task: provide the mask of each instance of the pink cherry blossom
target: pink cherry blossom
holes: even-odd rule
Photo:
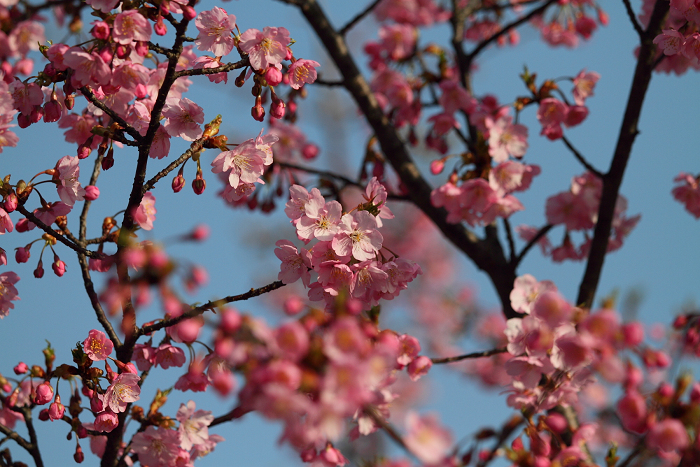
[[[163,126],[170,136],[181,137],[187,141],[193,141],[202,135],[202,130],[200,126],[204,120],[204,113],[202,108],[192,101],[186,98],[180,99],[169,99],[164,106],[162,114],[167,119]]]
[[[111,385],[106,389],[102,399],[105,408],[109,408],[114,413],[124,412],[128,404],[139,400],[141,390],[138,384],[141,378],[137,375],[132,373],[121,373],[116,377]]]
[[[655,424],[649,431],[645,441],[647,446],[652,449],[668,452],[685,449],[690,444],[687,432],[682,422],[676,419],[669,418]]]
[[[149,190],[144,196],[140,204],[132,213],[135,222],[144,230],[152,230],[156,212],[155,205],[155,198]]]
[[[420,416],[414,412],[409,412],[406,417],[406,421],[407,433],[404,438],[405,443],[409,450],[421,461],[427,464],[437,464],[445,458],[449,450],[452,446],[452,436],[449,430],[448,430],[441,425],[436,415],[432,414]]]
[[[595,72],[587,72],[583,69],[573,80],[574,87],[573,94],[575,101],[577,105],[584,105],[586,99],[593,95],[593,90],[597,82],[600,78],[599,74]]]
[[[133,42],[147,42],[151,39],[152,29],[150,23],[138,10],[128,10],[120,13],[115,17],[112,32],[112,36],[117,43],[127,45]]]
[[[664,55],[675,55],[680,51],[685,39],[682,33],[672,29],[664,29],[653,41],[654,44],[658,44],[663,50]]]
[[[108,409],[107,409],[97,415],[94,423],[94,427],[95,431],[108,433],[114,430],[119,424],[118,415],[114,412]]]
[[[239,45],[242,51],[248,54],[251,65],[257,70],[264,70],[271,66],[275,66],[281,63],[285,58],[287,54],[287,46],[290,41],[289,31],[283,27],[265,27],[262,32],[256,29],[248,29],[241,35]]]
[[[4,234],[7,232],[12,232],[14,228],[14,225],[8,213],[2,208],[0,208],[0,235]]]
[[[505,162],[509,156],[520,158],[524,155],[528,147],[527,138],[529,133],[526,126],[512,123],[512,117],[508,116],[504,116],[495,121],[488,118],[486,120],[486,125],[489,130],[489,153],[496,162]]]
[[[310,84],[316,81],[317,75],[316,68],[321,65],[317,62],[312,60],[298,59],[288,68],[289,85],[294,89],[300,89],[305,84]]]
[[[319,203],[317,199],[311,199],[305,209],[305,213],[298,221],[296,225],[298,237],[303,240],[308,241],[314,238],[323,241],[331,241],[340,228],[339,225],[342,214],[342,206],[337,201],[333,201],[323,204]]]
[[[236,26],[236,17],[232,14],[228,14],[223,8],[215,7],[210,10],[200,12],[195,21],[195,25],[199,31],[195,44],[199,50],[212,52],[217,56],[223,56],[229,54],[232,50],[234,46],[234,39],[232,33]]]
[[[180,432],[175,430],[159,427],[155,427],[151,425],[146,428],[143,432],[138,432],[132,437],[131,450],[139,455],[139,459],[142,464],[155,467],[173,466],[179,455],[180,437]]]
[[[234,149],[230,151],[222,151],[211,163],[213,173],[220,173],[230,171],[228,180],[231,187],[236,188],[241,184],[248,184],[258,182],[265,169],[267,156],[264,151],[256,147],[255,141],[251,139],[240,144]]]
[[[85,352],[90,359],[94,361],[98,361],[105,360],[110,355],[114,348],[112,341],[101,331],[93,329],[94,330],[89,331],[89,336],[83,343],[83,347]]]
[[[686,210],[693,215],[696,219],[700,218],[700,183],[698,182],[698,178],[686,173],[682,172],[673,180],[680,184],[673,188],[672,194],[675,199],[684,205]]]
[[[460,109],[470,115],[476,108],[477,102],[456,80],[443,80],[439,85],[442,92],[439,100],[440,105],[444,108],[446,113],[453,113]]]
[[[13,301],[19,300],[18,293],[15,285],[20,279],[18,275],[11,271],[0,274],[0,319],[1,319],[8,315],[10,310],[14,308]]]
[[[177,419],[180,423],[179,429],[180,437],[180,446],[182,449],[189,450],[196,445],[203,445],[209,437],[208,431],[208,427],[214,419],[211,411],[195,410],[196,406],[194,401],[190,400],[187,405],[181,404],[176,416]]]
[[[78,157],[74,156],[65,156],[57,162],[55,169],[56,171],[54,178],[57,182],[57,190],[62,202],[69,206],[73,206],[76,201],[84,200],[85,190],[81,185],[79,181],[80,170]]]
[[[310,277],[309,270],[311,267],[311,256],[308,250],[302,248],[300,252],[289,240],[278,240],[275,245],[279,248],[275,248],[275,255],[282,261],[281,270],[277,278],[286,284],[296,282],[300,277],[305,287],[309,287]]]
[[[339,225],[339,233],[333,238],[332,245],[334,251],[340,256],[344,256],[352,252],[352,256],[359,261],[372,260],[381,247],[383,239],[382,235],[377,229],[377,222],[375,217],[367,211],[356,211],[351,214],[344,214]]]
[[[172,367],[180,367],[185,364],[186,358],[182,349],[175,347],[170,344],[162,344],[156,349],[154,361],[155,365],[160,366],[165,369]]]

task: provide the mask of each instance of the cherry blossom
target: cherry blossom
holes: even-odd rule
[[[287,54],[287,46],[290,41],[289,31],[283,27],[265,27],[262,32],[256,29],[249,29],[241,34],[239,45],[242,51],[247,53],[251,64],[256,70],[264,70],[271,66],[275,66],[281,63],[285,58]]]
[[[311,84],[316,80],[317,76],[316,68],[321,65],[317,62],[312,60],[298,59],[288,68],[289,85],[294,89],[300,89],[305,84]]]
[[[151,230],[153,227],[153,223],[155,219],[156,210],[155,207],[155,198],[150,192],[146,192],[140,204],[132,213],[135,222],[144,230]]]
[[[116,43],[128,45],[136,41],[143,42],[147,42],[151,39],[152,30],[151,26],[147,19],[137,10],[127,10],[116,15],[113,26],[112,35]]]
[[[111,340],[101,331],[93,329],[89,333],[88,337],[83,343],[83,347],[85,352],[90,359],[94,361],[106,360],[113,350],[114,346]]]
[[[223,56],[229,54],[232,50],[234,46],[234,40],[232,33],[236,26],[236,17],[232,14],[228,14],[223,8],[215,7],[210,10],[200,12],[195,21],[199,34],[195,41],[195,44],[199,50],[212,52],[217,56]]]
[[[197,410],[194,401],[189,400],[187,405],[181,404],[176,416],[177,419],[180,423],[178,430],[180,434],[180,447],[189,451],[193,446],[200,445],[204,445],[209,438],[208,427],[214,419],[211,411]]]
[[[139,400],[141,390],[138,384],[141,378],[137,375],[132,373],[122,373],[117,376],[101,398],[105,408],[109,408],[114,413],[124,412],[128,404]]]
[[[204,120],[204,116],[203,109],[198,105],[192,101],[186,98],[178,99],[169,99],[164,106],[162,114],[166,117],[166,121],[163,127],[170,136],[181,137],[187,141],[193,141],[202,135],[202,130],[200,126]]]
[[[56,172],[54,176],[57,182],[57,190],[62,202],[69,206],[73,206],[76,201],[84,200],[85,190],[81,185],[79,181],[79,161],[78,157],[72,156],[65,156],[58,161],[55,168]]]
[[[10,310],[14,308],[13,301],[19,300],[18,293],[15,285],[20,279],[18,275],[11,271],[0,274],[0,319],[1,319],[8,315]]]
[[[368,260],[373,258],[381,247],[383,238],[377,229],[377,222],[375,217],[366,211],[360,211],[350,214],[345,214],[341,219],[339,226],[339,234],[334,237],[332,243],[333,249],[336,254],[343,256],[352,252],[353,257],[360,261]]]
[[[180,438],[180,432],[175,430],[159,427],[149,426],[142,432],[136,433],[133,437],[131,445],[131,450],[139,455],[139,459],[142,463],[151,467],[163,467],[175,465],[176,460],[179,454]]]

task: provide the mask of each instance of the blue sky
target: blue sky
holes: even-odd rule
[[[674,177],[681,171],[700,173],[698,118],[700,79],[695,72],[681,76],[655,75],[645,102],[640,130],[621,191],[628,199],[628,215],[642,213],[642,219],[621,250],[607,257],[597,297],[616,291],[642,290],[643,297],[638,316],[646,323],[668,323],[682,307],[698,303],[699,224],[670,196]],[[505,103],[525,92],[518,75],[525,64],[542,79],[573,76],[585,68],[602,76],[588,105],[591,113],[582,126],[565,131],[570,140],[598,169],[606,171],[617,136],[633,70],[636,36],[620,2],[608,2],[610,24],[577,49],[552,49],[541,43],[538,32],[528,26],[521,29],[521,43],[517,48],[488,49],[478,61],[479,70],[474,77],[474,94],[496,94]],[[194,261],[209,268],[210,282],[191,301],[200,301],[241,292],[276,281],[278,264],[273,254],[276,239],[293,239],[293,231],[284,217],[230,210],[216,196],[219,181],[205,171],[208,187],[203,196],[195,196],[188,187],[175,196],[166,182],[154,190],[158,211],[155,230],[143,237],[160,240],[186,232],[199,223],[208,223],[213,233],[204,245],[169,244],[168,253],[184,261]],[[47,338],[56,350],[57,363],[70,362],[70,348],[86,337],[89,330],[97,327],[87,297],[81,293],[78,263],[64,247],[57,250],[67,264],[68,272],[60,279],[49,272],[39,282],[31,276],[39,253],[35,245],[29,264],[4,266],[20,275],[18,286],[21,302],[0,324],[0,372],[8,376],[19,359],[29,364],[43,362],[41,351]],[[310,87],[308,99],[300,103],[300,126],[322,149],[317,166],[331,168],[352,177],[369,133],[345,94]],[[426,409],[439,411],[445,424],[453,429],[458,440],[486,423],[499,423],[509,415],[500,396],[481,393],[478,388],[448,370],[438,369],[431,378]],[[527,210],[512,217],[512,224],[544,224],[544,202],[549,195],[568,189],[571,177],[584,171],[563,145],[540,137],[533,109],[521,116],[530,127],[530,146],[524,160],[541,165],[543,172],[521,198]],[[254,416],[213,430],[228,440],[196,465],[293,465],[291,450],[276,448],[280,427]],[[277,2],[243,0],[222,4],[227,11],[236,15],[240,29],[287,26],[296,42],[295,55],[320,61],[324,75],[333,76],[332,67],[295,9]],[[75,148],[64,142],[56,125],[40,123],[19,132],[20,145],[0,153],[0,176],[10,173],[15,181],[52,167],[59,157],[74,154]],[[254,137],[263,126],[248,116],[253,103],[249,91],[229,85],[214,85],[199,76],[187,96],[203,107],[208,121],[220,112],[225,119],[221,130],[233,141]],[[116,165],[99,179],[103,197],[92,206],[90,232],[97,236],[102,218],[125,208],[136,154],[126,149],[115,152]],[[518,271],[554,281],[566,297],[574,300],[584,268],[581,263],[554,264],[533,250]],[[57,423],[39,423],[41,446],[47,459],[70,463],[74,445],[64,439],[68,426]],[[459,258],[461,278],[476,289],[480,303],[487,307],[497,306],[496,296],[486,276],[480,273],[464,258]],[[179,403],[191,398],[215,415],[228,411],[235,402],[211,396],[175,394],[164,411],[174,416]],[[361,8],[359,3],[330,0],[321,1],[338,27]],[[347,37],[357,52],[368,37],[376,37],[376,23],[367,18]],[[240,310],[278,320],[280,315],[259,299],[240,304]],[[0,236],[0,245],[10,253],[37,237],[34,233]],[[180,373],[171,371],[151,375],[144,393],[171,385]],[[447,28],[437,27],[422,33],[425,39],[445,42]],[[19,448],[9,443],[16,460],[29,461]],[[149,175],[165,166],[165,160],[151,163]],[[142,322],[157,317],[157,308],[144,313]],[[171,158],[187,146],[174,144]],[[89,164],[83,164],[82,180],[87,181]],[[212,7],[214,2],[203,2],[197,11]],[[555,229],[552,237],[555,242],[563,232]],[[88,454],[86,462],[96,464],[96,459]],[[435,187],[442,180],[429,176]],[[425,168],[431,159],[423,158],[420,163]],[[357,53],[358,63],[366,61]]]

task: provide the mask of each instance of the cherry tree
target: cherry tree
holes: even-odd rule
[[[540,467],[578,465],[697,465],[700,461],[700,385],[689,372],[675,372],[682,358],[700,356],[700,312],[686,309],[651,336],[618,299],[599,292],[607,255],[627,248],[645,214],[630,211],[621,183],[631,166],[647,90],[657,73],[691,76],[700,66],[700,1],[652,0],[606,5],[590,0],[375,0],[338,22],[330,6],[316,0],[282,0],[265,6],[299,14],[305,22],[254,26],[239,3],[211,5],[192,1],[53,0],[43,3],[0,1],[0,150],[3,160],[0,187],[0,317],[16,320],[18,335],[32,335],[43,323],[22,321],[23,297],[39,298],[47,333],[43,354],[19,344],[19,357],[0,369],[0,465],[67,463],[46,451],[41,436],[67,435],[75,461],[115,466],[142,464],[147,467],[205,465],[228,442],[224,427],[260,416],[281,428],[279,441],[310,466],[365,465],[374,467],[515,465]],[[535,34],[554,51],[593,42],[603,27],[619,29],[636,40],[635,64],[619,116],[595,115],[590,106],[606,77],[588,64],[549,76],[526,64],[516,76],[520,87],[501,89],[479,79],[481,58],[522,48],[521,34]],[[509,417],[480,421],[480,430],[464,432],[418,406],[416,389],[433,375],[443,365],[478,381],[484,391],[499,391]],[[335,132],[316,95],[326,96],[327,107],[344,104],[362,132],[353,139],[362,155],[324,159],[324,145],[313,139]],[[690,220],[700,218],[700,180],[691,165],[667,180],[652,179]],[[579,166],[556,191],[533,197],[538,181],[557,169],[539,161],[532,148],[555,147]],[[619,127],[611,147],[593,145],[600,155],[587,156],[574,132],[596,122]],[[496,293],[497,309],[483,309],[466,281],[456,280],[465,261],[475,266]],[[200,216],[220,220],[238,211],[250,211],[225,242],[212,243],[208,225],[189,225]],[[556,272],[560,263],[570,263],[579,276],[576,293],[566,293]],[[547,277],[527,268],[534,255],[554,271]],[[266,230],[262,217],[276,211],[286,221]],[[242,276],[254,286],[232,290],[228,276]],[[620,9],[625,20],[612,25],[605,7]],[[314,111],[320,113],[321,129],[304,131]],[[248,256],[246,249],[261,249],[265,262]],[[233,106],[222,98],[229,93],[247,104]],[[673,109],[676,119],[693,120],[684,109]],[[59,284],[56,294],[46,294],[46,283]],[[70,319],[52,311],[70,306]],[[66,318],[72,325],[55,329]]]

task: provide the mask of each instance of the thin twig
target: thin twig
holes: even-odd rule
[[[512,229],[509,221],[507,218],[503,218],[504,227],[506,232],[507,240],[509,246],[510,258],[512,264],[515,259],[515,247]]]
[[[382,0],[374,0],[370,5],[353,18],[344,26],[338,32],[344,37],[352,27],[353,27],[373,10]]]
[[[439,358],[431,358],[431,362],[434,364],[443,364],[456,362],[461,361],[467,359],[471,359],[487,357],[498,354],[507,352],[507,348],[503,347],[480,352],[476,352],[458,356]]]
[[[244,410],[241,406],[235,406],[232,410],[225,414],[214,419],[208,427],[212,427],[232,420],[240,418],[251,410]]]
[[[105,256],[100,253],[88,250],[72,242],[63,235],[57,232],[38,218],[31,212],[26,209],[23,205],[18,205],[17,210],[26,217],[26,218],[48,234],[55,238],[58,241],[64,244],[76,252],[92,258],[102,258]]]
[[[225,304],[245,300],[256,297],[280,288],[286,285],[281,281],[277,281],[257,289],[251,289],[247,292],[239,295],[229,296],[219,299],[211,301],[199,306],[191,308],[190,310],[175,318],[166,319],[139,329],[135,334],[137,338],[145,334],[149,334],[158,330],[165,328],[170,327],[183,321],[202,314],[208,310],[213,310]]]
[[[143,138],[137,130],[133,126],[129,124],[118,114],[98,99],[89,87],[84,86],[79,89],[85,98],[90,102],[108,115],[114,122],[118,123],[125,132],[134,139],[136,143],[142,144]],[[130,145],[130,143],[125,143]]]
[[[566,137],[567,136],[562,135],[562,140],[567,147],[572,153],[579,162],[589,171],[601,179],[605,176],[603,173],[593,167],[584,157],[572,144]]]
[[[642,40],[644,33],[643,29],[637,19],[634,11],[629,0],[622,0],[629,18],[635,30]]]
[[[521,262],[524,257],[534,245],[555,226],[551,224],[547,224],[540,229],[536,234],[526,245],[520,253],[516,257],[514,266],[517,266]]]
[[[278,162],[274,162],[280,167],[289,169],[302,171],[308,173],[318,175],[322,177],[330,178],[342,181],[346,185],[350,185],[359,187],[364,188],[361,184],[346,177],[342,175],[331,172],[298,165],[285,162]]]
[[[480,43],[466,56],[467,62],[467,68],[470,68],[473,61],[479,53],[489,45],[511,30],[530,20],[534,17],[542,13],[551,5],[557,2],[559,0],[548,0],[547,2],[532,10],[527,14],[505,25],[496,33]]]
[[[240,69],[250,65],[249,59],[244,59],[237,62],[227,63],[227,64],[212,68],[207,68],[189,69],[177,71],[175,74],[175,79],[185,76],[207,75],[231,71],[236,69]]]
[[[312,83],[316,85],[321,85],[331,87],[340,87],[345,85],[344,81],[340,80],[336,81],[329,81],[318,78]]]

